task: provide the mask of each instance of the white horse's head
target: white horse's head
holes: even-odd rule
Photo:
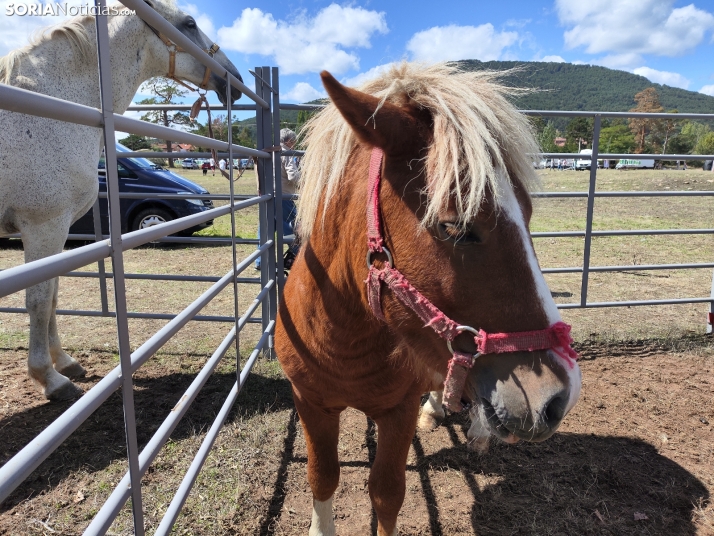
[[[147,4],[160,14],[171,24],[200,48],[208,52],[215,46],[214,42],[199,28],[193,16],[179,9],[174,0],[144,0]],[[206,68],[187,53],[176,53],[173,70],[174,77],[200,86],[205,83],[205,89],[214,90],[222,104],[226,105],[226,81],[212,72],[207,76]],[[233,76],[242,81],[242,78],[237,69],[221,50],[212,53],[213,58]],[[160,56],[159,61],[164,61],[168,73],[170,68],[170,45],[161,42],[162,36],[149,26],[154,31]],[[241,97],[241,92],[232,87],[231,92],[232,102]]]

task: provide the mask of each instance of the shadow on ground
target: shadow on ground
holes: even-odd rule
[[[48,491],[77,471],[99,472],[116,460],[126,459],[126,453],[123,410],[121,391],[117,391],[103,404],[0,505],[0,515],[27,498]],[[195,378],[195,374],[174,373],[159,377],[135,378],[135,403],[139,448],[143,448],[167,416],[184,391]],[[73,402],[48,403],[12,414],[0,420],[0,430],[4,431],[0,455],[0,466],[4,464],[47,426],[71,406]],[[239,418],[249,418],[257,413],[276,412],[292,407],[292,396],[288,380],[271,378],[254,373],[246,383],[226,421],[230,423]],[[171,435],[171,439],[178,441],[206,430],[210,427],[226,397],[236,381],[235,374],[213,373],[186,414]],[[90,377],[75,383],[93,383],[100,378]]]

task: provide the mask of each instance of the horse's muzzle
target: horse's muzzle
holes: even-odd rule
[[[477,359],[471,372],[470,381],[472,398],[479,406],[478,411],[483,423],[487,423],[492,433],[501,439],[512,443],[515,438],[536,442],[545,440],[555,432],[569,410],[571,385],[562,363],[552,358],[547,351],[482,355]]]

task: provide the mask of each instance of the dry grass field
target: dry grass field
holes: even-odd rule
[[[572,323],[584,376],[581,400],[555,436],[544,444],[492,445],[489,453],[479,459],[466,450],[464,416],[452,414],[438,431],[415,436],[407,467],[407,497],[399,520],[403,535],[607,534],[714,535],[714,527],[714,345],[705,333],[707,304],[670,306],[563,310],[564,321]],[[305,444],[292,405],[289,386],[275,361],[260,360],[226,423],[176,525],[175,534],[306,534],[312,501],[305,478]],[[0,506],[0,534],[80,534],[126,470],[121,394],[116,393]],[[713,269],[652,271],[638,270],[638,264],[714,262],[714,236],[708,235],[594,238],[591,265],[632,265],[626,272],[590,274],[589,302],[710,296]],[[229,324],[193,322],[160,350],[135,376],[139,443],[145,444],[229,329]],[[28,321],[24,314],[0,314],[0,464],[5,462],[70,404],[48,404],[25,375]],[[235,352],[229,352],[144,478],[144,510],[148,534],[154,530],[235,378]],[[335,503],[338,535],[371,534],[376,526],[365,486],[377,439],[373,425],[363,415],[348,410],[343,417],[341,442],[342,476]],[[596,199],[594,229],[714,228],[714,197],[644,198]],[[230,247],[157,244],[125,253],[126,272],[223,275],[231,268]],[[118,363],[114,320],[63,315],[58,321],[65,349],[83,362],[89,373],[80,384],[86,391]],[[691,171],[598,171],[598,190],[714,190],[714,173]],[[210,284],[130,280],[127,285],[129,311],[178,313]],[[585,199],[537,199],[532,231],[583,230],[585,225]],[[581,266],[583,238],[536,238],[535,245],[543,268]],[[59,303],[62,309],[99,309],[98,280],[66,277],[61,279]],[[541,171],[545,191],[586,191],[589,173]],[[571,303],[580,301],[580,274],[547,275],[556,302]],[[132,350],[147,340],[165,321],[129,320]],[[239,235],[251,239],[256,233],[257,209],[253,206],[236,217]],[[228,193],[224,178],[188,171],[181,173],[216,193]],[[13,242],[0,249],[0,269],[22,263],[22,247]],[[230,287],[202,313],[228,315],[234,310]],[[258,326],[250,325],[241,336],[240,351],[243,361],[258,338]],[[132,534],[131,511],[127,504],[109,533]],[[250,171],[236,183],[238,193],[254,193],[255,177]],[[240,285],[241,310],[253,300],[256,285]],[[219,236],[228,232],[227,216],[200,234]],[[22,293],[0,299],[2,307],[22,307]],[[242,256],[252,251],[252,246],[240,246]]]

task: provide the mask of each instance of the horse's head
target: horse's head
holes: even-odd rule
[[[538,264],[529,232],[532,205],[528,190],[529,180],[536,180],[528,152],[538,151],[526,120],[503,96],[504,89],[494,82],[491,74],[459,73],[447,67],[435,70],[403,66],[394,71],[395,78],[372,84],[373,94],[344,87],[326,72],[322,79],[331,100],[348,125],[353,142],[352,169],[338,188],[355,188],[356,193],[366,191],[368,156],[374,146],[384,151],[380,197],[381,226],[385,245],[391,252],[394,265],[418,291],[455,322],[494,334],[545,330],[561,319]],[[579,366],[556,350],[522,351],[478,355],[470,371],[465,396],[472,398],[482,422],[487,422],[493,434],[507,441],[526,440],[539,441],[551,436],[579,396],[581,381]],[[382,285],[381,308],[399,347],[405,347],[443,380],[451,356],[446,344],[389,290]],[[475,338],[462,331],[452,342],[454,349],[476,354]],[[363,281],[365,245],[353,257],[354,270]],[[409,69],[422,69],[428,76],[410,76]],[[375,253],[372,263],[381,264],[387,258]],[[368,198],[354,195],[366,207]],[[354,238],[365,244],[365,235]]]
[[[179,9],[172,0],[145,0],[147,4],[163,16],[170,23],[200,48],[212,55],[214,59],[233,76],[242,81],[242,78],[237,69],[222,50],[212,51],[217,47],[213,42],[198,26],[193,16]],[[190,82],[200,87],[205,84],[205,89],[214,90],[222,104],[226,105],[226,80],[212,72],[205,78],[208,72],[205,66],[197,61],[194,57],[186,53],[179,53],[174,56],[173,77]],[[161,56],[161,62],[170,74],[170,55],[169,50],[172,45],[161,41],[162,36],[156,32],[156,44]],[[238,100],[241,96],[241,92],[233,87],[231,91],[232,102]]]

